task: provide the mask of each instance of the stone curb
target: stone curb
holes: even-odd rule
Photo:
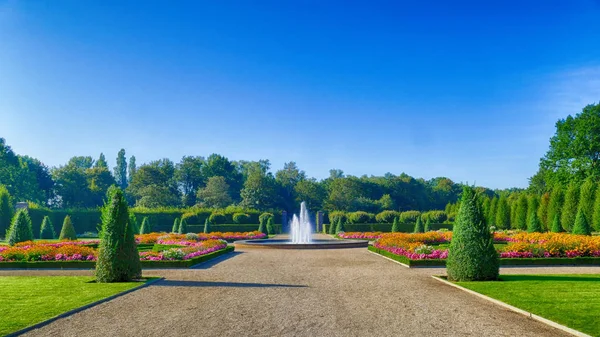
[[[399,264],[404,267],[410,269],[412,269],[409,265],[402,263],[398,261],[392,259],[381,254],[379,254],[370,250],[368,250],[368,252],[395,263]]]
[[[526,316],[532,319],[540,322],[567,333],[580,337],[592,337],[592,336],[570,328],[547,319],[510,305],[498,300],[492,298],[461,286],[445,280],[438,276],[432,275],[432,278],[440,282],[481,298],[500,306],[512,311]]]
[[[112,300],[135,291],[151,285],[157,282],[161,281],[165,279],[163,276],[154,280],[149,281],[141,285],[137,286],[133,288],[94,302],[71,310],[49,319],[6,335],[5,337],[19,336],[33,330],[41,328],[59,319],[67,317],[85,310],[98,305]]]

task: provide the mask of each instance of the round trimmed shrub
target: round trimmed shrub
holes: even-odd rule
[[[478,198],[473,188],[466,186],[463,189],[460,208],[453,229],[453,235],[449,249],[449,253],[446,264],[448,278],[453,281],[474,281],[497,280],[499,275],[499,257],[493,244],[493,237],[487,224],[484,218],[483,213],[479,205]]]
[[[352,212],[347,214],[347,222],[351,224],[360,224],[369,223],[373,221],[375,217],[375,215],[371,213],[369,213],[362,211],[358,211],[356,212]]]
[[[76,232],[73,224],[69,215],[66,215],[64,219],[59,238],[61,240],[76,240],[77,238]]]
[[[245,224],[249,223],[250,219],[250,215],[249,215],[245,213],[234,213],[232,217],[233,222],[237,224]]]
[[[7,240],[8,244],[12,246],[20,242],[31,241],[34,239],[33,234],[31,220],[28,213],[27,209],[20,209],[14,217],[7,236]]]
[[[346,213],[342,211],[334,211],[329,213],[329,222],[335,226],[338,222],[340,220],[344,222],[348,221],[347,220]]]
[[[417,211],[408,211],[400,213],[399,220],[402,223],[416,223],[417,218],[420,218],[421,214],[421,212]]]
[[[44,216],[41,226],[40,231],[40,239],[54,239],[56,238],[56,234],[53,226],[49,217],[48,216]]]
[[[375,217],[377,223],[392,223],[400,216],[400,212],[387,210],[377,214]]]
[[[210,215],[209,220],[211,224],[225,224],[226,221],[226,217],[224,213],[216,211],[217,212],[214,212]]]

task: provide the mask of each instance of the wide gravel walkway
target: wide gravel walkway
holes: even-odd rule
[[[43,328],[29,332],[29,336],[566,336],[561,332],[431,279],[431,274],[445,274],[445,269],[408,269],[362,249],[355,249],[302,251],[298,250],[272,250],[250,249],[242,250],[202,265],[198,269],[149,271],[144,274],[165,276],[166,280],[55,322]],[[600,273],[600,268],[511,268],[502,271],[506,273]],[[45,271],[41,274],[79,274],[88,272]],[[5,270],[0,275],[16,274]]]

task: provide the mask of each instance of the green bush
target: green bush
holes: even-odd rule
[[[335,229],[335,234],[342,233],[340,232],[345,232],[344,224],[343,223],[341,219],[338,219],[338,221],[337,225]]]
[[[64,219],[59,238],[61,240],[75,240],[77,239],[77,235],[73,224],[69,215],[66,215]]]
[[[432,223],[441,223],[445,222],[448,218],[448,214],[444,211],[438,210],[432,210],[434,211],[429,211],[422,214],[422,217],[425,222],[428,220]]]
[[[224,213],[217,211],[215,211],[210,215],[209,220],[211,224],[225,224],[226,222],[226,217]]]
[[[450,244],[448,257],[446,262],[448,278],[453,281],[470,281],[497,280],[499,275],[499,258],[493,243],[493,237],[485,220],[479,204],[477,200],[478,198],[473,188],[465,186],[462,193],[461,204],[454,227],[453,236]]]
[[[352,212],[347,214],[347,222],[352,224],[365,223],[369,223],[376,219],[374,214],[361,211],[356,211],[358,212]]]
[[[375,220],[379,223],[392,223],[400,216],[400,212],[387,210],[380,213],[379,213],[375,216]]]
[[[333,226],[335,227],[339,220],[342,220],[344,222],[348,221],[347,220],[346,213],[341,211],[332,211],[334,212],[330,212],[328,216],[329,218],[329,223],[334,225]]]
[[[129,225],[132,226],[133,231],[137,234],[140,233],[140,228],[138,225],[137,219],[136,219],[135,215],[131,212],[129,212]]]
[[[204,225],[203,233],[207,234],[211,232],[210,222],[208,218],[206,218]]]
[[[179,231],[180,226],[180,222],[179,218],[175,218],[171,232],[174,233],[178,233]],[[182,217],[182,221],[184,221],[186,219]]]
[[[30,241],[34,239],[33,234],[31,220],[28,213],[27,209],[20,209],[16,214],[13,219],[7,235],[7,241],[10,246],[14,245],[20,242]]]
[[[260,225],[259,223],[258,231],[264,234],[268,235],[267,224],[265,224],[261,223]],[[268,223],[268,220],[267,221]]]
[[[42,222],[40,233],[40,239],[54,239],[56,238],[56,234],[53,226],[49,217],[45,216]]]
[[[141,266],[139,254],[136,247],[134,228],[130,224],[128,207],[122,191],[114,185],[107,191],[107,200],[102,210],[102,236],[98,250],[98,258],[96,264],[96,281],[101,283],[124,282],[128,282],[141,277]]]
[[[413,232],[416,233],[423,233],[424,231],[424,229],[421,217],[417,217],[416,220],[414,230]]]
[[[152,232],[152,227],[148,218],[149,217],[144,217],[140,228],[139,234],[147,234]]]
[[[328,230],[328,234],[332,235],[335,234],[336,225],[341,221],[341,218],[338,218],[338,222],[336,223],[333,222],[329,225]]]
[[[538,207],[538,203],[537,198],[533,197],[531,199],[530,197],[528,209],[530,210],[529,213],[527,221],[527,230],[529,233],[538,232],[543,232],[541,220],[539,218],[537,212]]]
[[[585,211],[581,208],[580,208],[576,216],[575,224],[572,230],[572,234],[583,235],[591,235],[591,227],[586,218]]]
[[[179,224],[178,233],[181,234],[186,234],[188,231],[187,225],[187,221],[185,219],[181,219],[180,223]]]
[[[276,234],[275,231],[275,227],[273,225],[273,218],[269,218],[267,221],[266,227],[268,235],[272,235]]]
[[[408,211],[400,213],[399,220],[402,223],[416,223],[416,220],[421,217],[421,212],[417,211]]]
[[[424,232],[429,232],[431,229],[431,220],[428,218],[425,222],[424,228]]]
[[[11,225],[11,221],[13,217],[13,206],[11,200],[10,195],[8,191],[4,185],[0,185],[0,237],[4,237],[7,231]]]
[[[250,217],[248,214],[244,213],[234,213],[232,217],[233,223],[238,224],[244,224],[249,223],[250,219]]]
[[[399,227],[398,218],[396,218],[398,217],[394,218],[393,223],[391,230],[392,234],[393,233],[399,232]]]
[[[557,213],[556,213],[551,225],[551,232],[555,233],[559,233],[562,232],[562,227],[560,223],[560,215]]]

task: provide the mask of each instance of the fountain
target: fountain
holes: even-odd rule
[[[251,248],[266,248],[289,249],[322,249],[345,248],[349,248],[368,247],[368,241],[360,240],[317,239],[313,238],[312,228],[313,226],[310,220],[310,216],[305,203],[302,201],[299,215],[294,214],[289,224],[290,232],[290,239],[263,239],[235,241],[234,244],[236,247]]]

